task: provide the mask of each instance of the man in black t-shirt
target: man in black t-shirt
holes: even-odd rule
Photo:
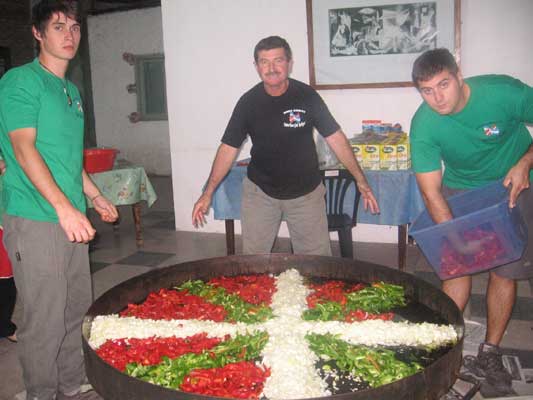
[[[222,139],[205,189],[193,208],[192,221],[195,226],[203,225],[214,191],[230,169],[245,138],[249,135],[252,141],[251,159],[243,186],[241,217],[243,242],[243,253],[248,254],[267,253],[271,250],[282,220],[286,220],[295,254],[308,254],[331,255],[324,198],[325,192],[318,166],[318,160],[313,137],[313,127],[318,130],[339,159],[355,178],[366,208],[373,213],[379,212],[379,207],[373,194],[344,134],[317,92],[309,86],[289,77],[293,65],[291,49],[285,40],[276,35],[261,40],[255,47],[254,56],[256,69],[262,81],[243,95],[237,103]]]

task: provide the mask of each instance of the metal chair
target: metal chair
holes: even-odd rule
[[[360,197],[360,193],[353,177],[347,170],[322,170],[323,180],[326,190],[326,208],[328,224],[328,231],[337,231],[340,247],[341,256],[345,258],[353,258],[352,228],[356,226],[357,222],[357,210]],[[355,193],[353,202],[345,205],[345,199],[347,191],[353,184]]]

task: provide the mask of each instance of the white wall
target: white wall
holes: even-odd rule
[[[123,61],[122,54],[126,52],[137,54],[163,53],[163,44],[161,14],[161,7],[133,11],[112,13],[89,17],[88,22],[90,55],[94,105],[96,137],[98,146],[117,147],[120,151],[119,157],[144,166],[147,172],[162,175],[170,175],[171,169],[168,121],[142,121],[134,124],[129,122],[128,115],[137,110],[136,95],[127,92],[126,86],[135,82],[134,67]]]
[[[162,0],[163,28],[166,59],[169,116],[176,226],[177,230],[192,230],[190,215],[194,204],[208,175],[215,152],[235,103],[242,93],[258,81],[253,65],[253,46],[263,37],[275,34],[286,38],[293,49],[295,63],[292,77],[309,82],[308,66],[306,13],[305,0]],[[533,25],[526,19],[533,14],[533,0],[462,0],[462,67],[466,76],[483,73],[510,73],[533,85],[533,55],[527,48],[533,36]],[[408,130],[411,116],[422,101],[414,88],[390,88],[386,89],[361,89],[320,91],[323,97],[348,136],[358,131],[362,119],[379,119],[392,122],[399,122]],[[396,228],[361,224],[354,233],[358,241],[395,242]],[[224,232],[223,221],[214,221],[211,217],[203,231]]]
[[[502,73],[514,76],[533,86],[533,55],[531,48],[533,37],[533,25],[531,21],[533,14],[533,1],[529,0],[462,0],[462,7],[463,22],[462,31],[462,68],[465,76],[494,73]]]

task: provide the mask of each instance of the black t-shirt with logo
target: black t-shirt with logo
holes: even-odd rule
[[[238,100],[221,142],[238,149],[249,134],[252,142],[251,159],[248,169],[248,178],[257,185],[268,195],[277,199],[293,199],[309,193],[315,189],[321,180],[318,165],[318,160],[313,135],[313,127],[325,138],[341,129],[317,92],[308,85],[290,78],[288,89],[283,95],[275,97],[267,94],[261,81]]]

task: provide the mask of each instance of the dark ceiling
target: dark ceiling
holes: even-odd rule
[[[82,0],[84,7],[89,14],[98,14],[119,11],[124,11],[134,9],[138,9],[143,8],[161,6],[161,0]]]
[[[161,0],[78,0],[85,12],[92,15],[118,11],[125,11],[134,9],[138,9],[150,7],[157,7],[161,5]],[[29,20],[30,6],[38,2],[40,0],[0,0],[0,17],[3,18]]]

